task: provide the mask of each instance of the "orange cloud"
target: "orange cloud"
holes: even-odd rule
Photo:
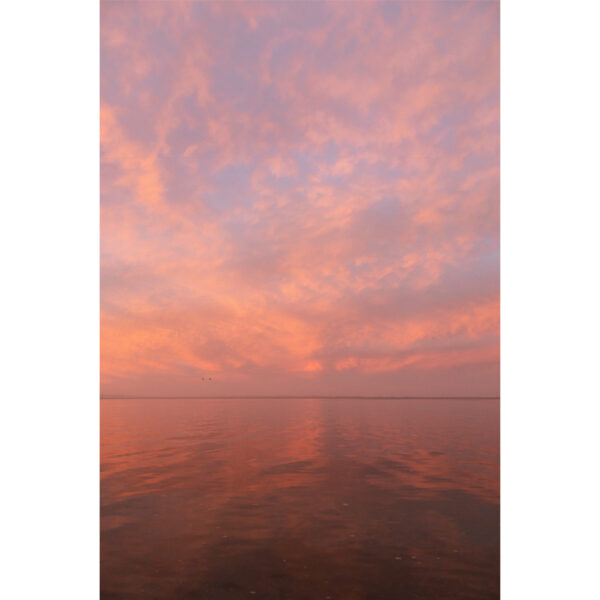
[[[498,5],[493,3],[313,3],[310,14],[295,3],[101,3],[101,101],[102,392],[206,394],[206,378],[210,373],[213,393],[333,393],[365,390],[369,393],[497,393],[499,321],[499,67]]]

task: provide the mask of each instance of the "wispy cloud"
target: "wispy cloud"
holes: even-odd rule
[[[496,394],[498,389],[499,283],[499,4],[474,2],[383,3],[296,3],[102,2],[101,7],[101,68],[102,384],[104,393],[319,393]]]

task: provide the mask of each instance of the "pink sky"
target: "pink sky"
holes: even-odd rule
[[[499,4],[492,2],[289,2],[253,3],[101,2],[101,390],[103,394],[154,395],[497,395],[499,391]]]

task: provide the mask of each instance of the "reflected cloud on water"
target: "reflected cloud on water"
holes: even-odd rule
[[[101,598],[193,598],[223,600],[236,598],[351,599],[391,598],[480,599],[499,598],[499,405],[493,400],[269,399],[168,399],[160,400],[102,400],[101,405]]]

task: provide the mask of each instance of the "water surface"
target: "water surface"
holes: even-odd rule
[[[482,600],[499,598],[499,402],[495,400],[287,399],[113,399],[101,401],[101,599],[214,599],[341,600],[378,599]]]

